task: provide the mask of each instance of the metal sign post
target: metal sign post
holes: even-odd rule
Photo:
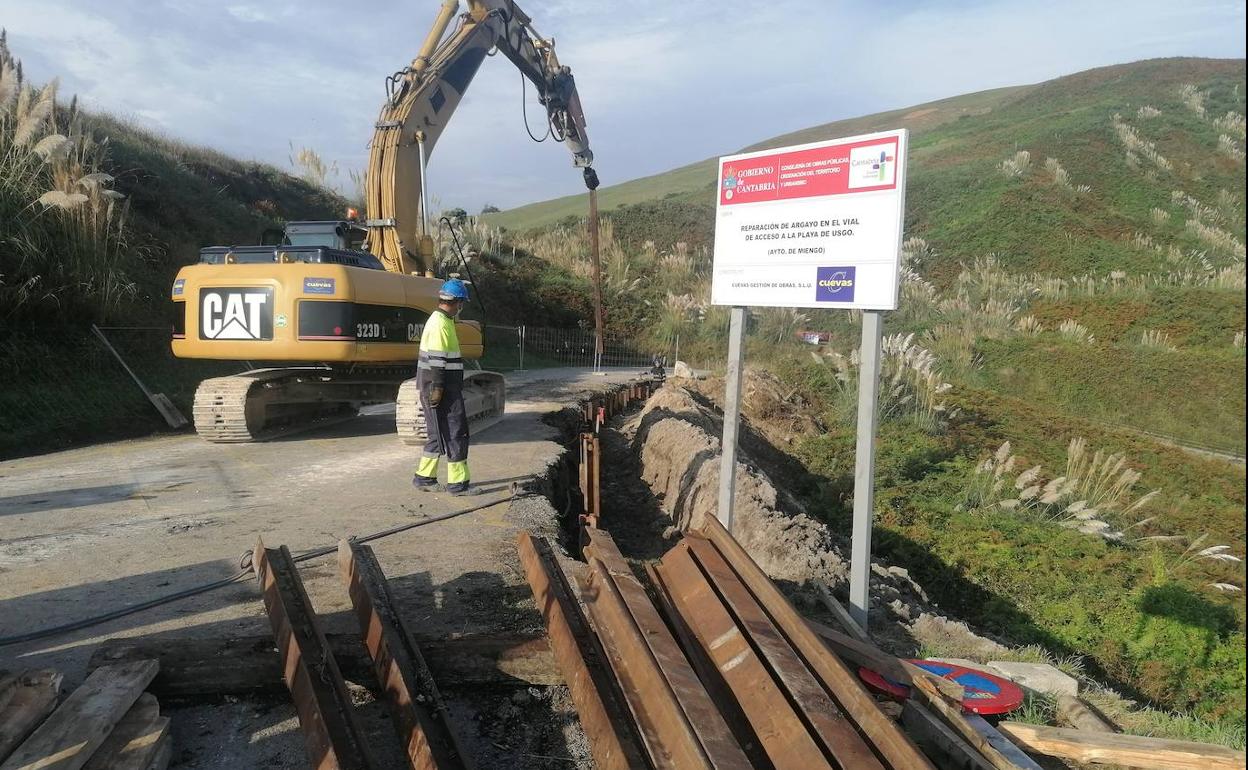
[[[735,474],[740,416],[745,327],[745,308],[737,306],[731,309],[729,348],[726,375],[726,392],[724,406],[718,496],[718,519],[730,534],[733,530],[733,514],[735,494]]]
[[[869,588],[874,496],[874,478],[875,464],[874,439],[876,434],[881,345],[882,339],[882,311],[863,311],[860,355],[855,468],[854,481],[849,607],[850,614],[860,627],[866,630],[868,626]]]

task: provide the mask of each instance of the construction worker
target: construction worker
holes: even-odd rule
[[[438,464],[443,454],[448,459],[446,491],[453,495],[474,495],[480,490],[471,486],[467,460],[469,445],[469,430],[463,395],[464,366],[454,322],[468,300],[467,286],[460,279],[451,279],[442,284],[438,294],[439,304],[426,323],[421,337],[417,379],[425,418],[427,440],[412,483],[422,491],[437,487]]]

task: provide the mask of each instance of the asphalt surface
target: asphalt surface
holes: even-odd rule
[[[372,544],[411,625],[430,635],[516,631],[541,627],[515,555],[515,535],[520,529],[556,530],[553,511],[545,500],[510,501],[512,484],[540,475],[563,452],[559,432],[542,419],[595,389],[638,375],[638,370],[617,370],[604,377],[562,368],[508,375],[508,412],[503,421],[474,437],[469,460],[473,480],[484,494],[470,499],[417,491],[409,485],[419,448],[403,446],[394,435],[393,407],[376,407],[354,420],[261,444],[212,445],[191,434],[167,435],[0,462],[0,637],[65,623],[232,575],[260,537],[271,548],[284,543],[295,553],[431,516],[496,501],[484,510],[396,535]],[[0,669],[52,667],[65,671],[67,688],[81,682],[90,653],[101,640],[122,636],[213,637],[270,633],[257,588],[247,582],[48,640],[0,648]],[[175,767],[299,767],[302,751],[291,713],[200,707],[175,718]],[[306,564],[302,571],[309,594],[328,631],[356,631],[334,556]]]

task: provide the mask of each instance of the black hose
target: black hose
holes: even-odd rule
[[[522,115],[526,131],[532,140],[537,143],[541,143],[547,140],[552,135],[552,128],[550,116],[547,116],[547,133],[540,139],[535,136],[532,131],[527,116],[527,81],[523,72],[521,72],[522,92]]]
[[[231,585],[240,582],[254,574],[254,568],[249,563],[241,571],[229,577],[152,599],[105,613],[65,624],[7,637],[0,637],[0,648],[43,639],[79,630]],[[366,543],[412,529],[464,515],[516,499],[516,494],[503,499],[393,527],[358,538],[352,538],[355,542]],[[294,557],[293,561],[297,563],[321,557],[337,551],[337,544],[304,552]],[[243,563],[247,563],[248,554],[244,556]]]

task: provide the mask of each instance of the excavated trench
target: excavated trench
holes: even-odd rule
[[[607,419],[599,431],[601,473],[599,526],[611,533],[621,551],[642,576],[641,564],[657,559],[686,532],[716,513],[722,413],[695,381],[671,379],[646,400]],[[848,539],[811,515],[788,489],[800,468],[765,432],[744,419],[736,475],[735,537],[806,615],[818,620],[833,621],[818,595],[817,581],[826,585],[843,601],[848,591]],[[924,645],[975,650],[986,658],[1006,651],[1002,645],[943,615],[905,569],[876,560],[872,566],[871,596],[872,634],[881,646],[897,655],[912,656]],[[549,500],[559,523],[558,542],[567,556],[579,561],[580,513],[586,509],[579,488],[580,470],[576,436],[587,427],[582,413],[569,409],[547,419],[562,432],[570,448],[540,483],[541,493]]]

